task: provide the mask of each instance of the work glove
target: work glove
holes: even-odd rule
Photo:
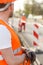
[[[32,62],[30,63],[34,63],[35,60],[36,62],[36,56],[35,52],[28,50],[24,47],[22,47],[23,53],[27,54],[26,55],[26,59],[27,61],[30,60]]]
[[[36,56],[35,52],[26,50],[27,51],[25,51],[27,62],[29,58],[31,62],[31,63],[35,63],[33,62],[36,61]]]

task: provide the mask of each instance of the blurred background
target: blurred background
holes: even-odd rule
[[[17,1],[15,1],[15,3],[14,3],[14,15],[15,17],[20,17],[22,13],[25,13],[26,17],[27,17],[27,19],[29,19],[30,21],[32,20],[35,20],[36,21],[37,20],[37,22],[41,22],[43,25],[42,20],[43,20],[43,0],[17,0]],[[30,19],[32,19],[30,20]]]
[[[36,61],[39,63],[34,65],[43,65],[43,0],[17,0],[14,2],[14,6],[13,17],[12,17],[8,20],[10,21],[9,24],[12,28],[13,26],[14,31],[15,29],[17,33],[20,38],[20,40],[21,38],[24,44],[23,45],[28,48],[30,47],[37,52],[38,52],[37,56],[38,60]],[[20,25],[19,27],[20,21],[22,14],[25,14],[26,18],[26,28],[24,32],[23,28],[21,33],[17,32],[20,30]],[[37,32],[33,35],[33,31]],[[40,38],[36,39],[37,35],[39,37]],[[36,43],[33,43],[34,40]],[[36,45],[37,42],[38,45]],[[35,25],[34,26],[34,24],[35,24]],[[38,26],[38,27],[37,28],[37,26]]]

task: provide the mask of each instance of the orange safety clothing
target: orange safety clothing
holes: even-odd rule
[[[9,31],[10,31],[11,35],[11,43],[12,41],[11,45],[12,43],[12,48],[14,55],[21,55],[22,53],[22,51],[20,47],[21,47],[21,45],[18,37],[15,31],[11,28],[10,27],[9,25],[4,22],[5,21],[0,20],[0,24],[6,26]],[[7,65],[7,64],[3,58],[0,58],[0,65]],[[0,51],[0,57],[2,57],[2,53]]]
[[[4,4],[9,3],[17,0],[0,0],[0,3],[6,3]]]
[[[24,16],[23,16],[20,18],[24,21],[26,21],[26,17]]]
[[[11,45],[12,43],[12,48],[14,55],[22,55],[23,53],[20,47],[21,47],[21,44],[17,35],[15,31],[11,28],[10,27],[9,25],[4,22],[5,21],[0,20],[0,24],[6,26],[9,31],[10,31],[11,35],[11,43],[12,41]],[[8,65],[6,62],[3,58],[0,58],[0,65]],[[25,59],[24,64],[24,65],[30,65],[31,64],[30,61],[30,59],[27,63]],[[0,51],[0,57],[2,57],[2,53]],[[19,64],[22,65],[23,65],[23,64]]]
[[[31,61],[29,59],[28,61],[26,60],[23,62],[24,63],[19,65],[31,65]]]
[[[21,19],[21,30],[24,29],[25,31],[26,25],[26,16],[22,16]]]

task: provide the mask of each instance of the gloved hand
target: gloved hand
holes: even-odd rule
[[[31,63],[34,63],[35,59],[36,61],[36,56],[35,52],[28,50],[24,47],[22,47],[23,53],[27,54],[26,55],[26,60],[28,61],[30,58]]]
[[[26,58],[27,60],[30,59],[31,63],[34,63],[35,59],[36,61],[36,56],[35,52],[26,50],[25,54],[26,52]]]

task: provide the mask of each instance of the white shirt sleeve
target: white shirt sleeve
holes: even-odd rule
[[[3,49],[11,47],[11,35],[9,31],[5,26],[1,25],[0,26],[0,49]]]

